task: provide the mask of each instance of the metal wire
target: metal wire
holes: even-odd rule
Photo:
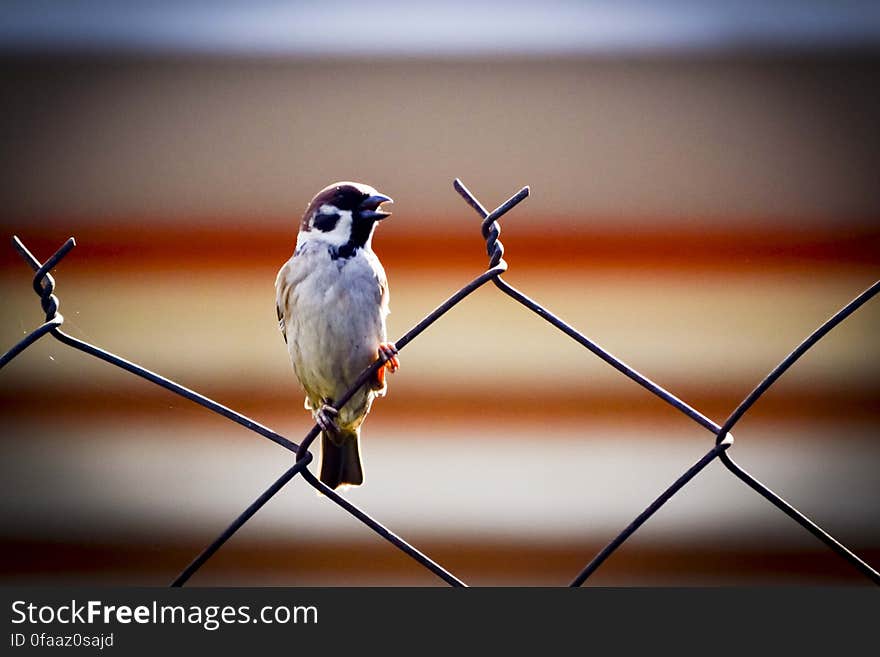
[[[279,491],[297,474],[301,472],[312,460],[312,455],[306,451],[303,459],[297,461],[262,494],[241,514],[206,548],[191,562],[171,584],[172,587],[182,587],[194,573],[254,515]]]
[[[716,449],[711,450],[643,511],[638,517],[609,543],[581,572],[572,582],[570,586],[580,586],[623,542],[680,489],[717,457],[738,477],[852,564],[880,586],[880,574],[851,551],[791,505],[736,464],[726,452],[734,440],[730,430],[748,409],[787,369],[836,326],[880,291],[880,280],[870,287],[825,322],[774,369],[738,407],[721,427],[698,411],[634,369],[557,317],[498,276],[493,281],[500,290],[569,336],[623,374],[642,386],[716,435]],[[487,252],[492,263],[502,258],[504,250],[499,238],[500,226],[460,180],[456,179],[453,186],[483,219],[481,229],[487,244]]]
[[[491,280],[504,293],[570,337],[604,361],[715,435],[716,441],[712,448],[665,490],[591,560],[572,582],[570,586],[580,586],[636,531],[673,496],[716,458],[740,479],[821,540],[875,583],[880,585],[880,573],[734,462],[727,452],[734,442],[731,430],[738,421],[781,375],[823,337],[880,291],[880,280],[824,323],[768,374],[720,426],[716,423],[609,352],[502,279],[501,274],[508,270],[498,220],[530,194],[526,186],[490,213],[457,178],[453,187],[482,218],[481,229],[489,258],[489,268],[452,295],[393,344],[400,351],[467,296]],[[33,287],[39,298],[47,320],[0,357],[0,369],[38,340],[48,334],[65,344],[138,376],[192,401],[296,453],[295,462],[252,503],[173,580],[171,586],[182,586],[252,517],[276,494],[299,474],[311,487],[452,586],[465,586],[464,582],[317,479],[308,468],[314,457],[308,449],[321,431],[316,423],[298,444],[255,421],[205,396],[114,354],[64,333],[60,328],[64,321],[50,272],[76,244],[72,237],[41,264],[15,236],[12,244],[34,272]],[[337,402],[337,409],[342,408],[386,361],[381,356],[360,374],[353,385]]]

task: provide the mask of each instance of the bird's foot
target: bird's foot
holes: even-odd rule
[[[339,414],[338,410],[325,402],[315,414],[315,419],[321,430],[332,436],[338,436],[340,431],[335,421]]]
[[[374,382],[374,388],[379,390],[385,387],[385,374],[387,370],[393,373],[399,369],[400,365],[400,361],[397,355],[398,351],[393,343],[380,343],[377,352],[378,358],[382,360],[384,365],[376,371]]]
[[[385,368],[389,369],[392,373],[397,371],[400,366],[400,361],[397,355],[398,351],[394,344],[390,342],[388,343],[380,343],[378,350],[378,354],[379,358],[383,359],[385,363]]]

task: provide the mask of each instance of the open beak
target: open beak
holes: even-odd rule
[[[361,217],[378,221],[390,216],[391,212],[379,209],[382,204],[387,203],[393,203],[393,199],[387,196],[380,194],[375,194],[364,199],[359,206],[358,212]]]

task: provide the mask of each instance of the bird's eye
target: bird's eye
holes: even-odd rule
[[[320,213],[314,216],[312,223],[312,227],[324,232],[332,231],[335,227],[339,218],[338,213]]]

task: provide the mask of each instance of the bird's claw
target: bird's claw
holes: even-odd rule
[[[383,360],[386,369],[389,369],[392,373],[397,371],[400,367],[400,361],[397,355],[398,351],[394,344],[395,343],[380,343],[378,350],[378,357]]]
[[[384,364],[376,371],[373,384],[373,388],[377,390],[382,390],[385,386],[385,376],[386,370],[396,372],[400,366],[400,362],[397,356],[398,352],[394,343],[380,343],[377,351],[378,357]]]
[[[332,406],[325,403],[315,414],[315,418],[316,422],[322,431],[334,436],[340,433],[335,421],[338,416],[339,411]]]

